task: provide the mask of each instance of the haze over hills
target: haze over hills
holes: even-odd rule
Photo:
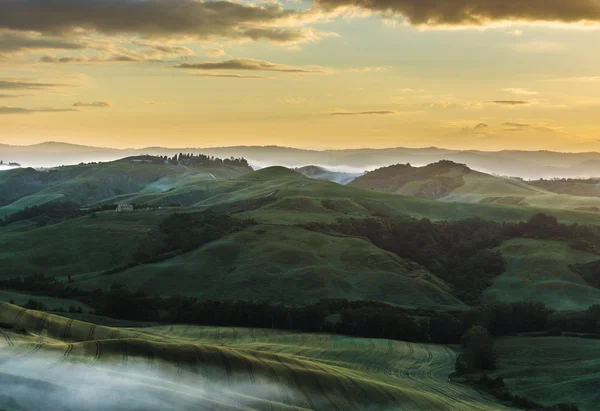
[[[296,168],[295,170],[306,176],[311,178],[322,179],[332,181],[341,184],[347,184],[364,173],[351,173],[347,172],[335,171],[330,170],[323,167],[315,166],[306,166],[304,167]]]
[[[448,160],[465,164],[471,168],[487,173],[531,179],[563,177],[600,177],[600,153],[593,152],[579,153],[563,153],[547,151],[503,151],[491,152],[471,150],[451,150],[433,147],[425,148],[356,149],[340,150],[308,150],[274,146],[253,146],[190,148],[172,148],[152,147],[137,149],[117,149],[81,146],[64,143],[50,142],[29,146],[0,145],[0,158],[20,163],[24,166],[47,167],[98,161],[113,161],[124,157],[143,154],[172,156],[181,152],[202,153],[223,158],[234,157],[245,157],[255,169],[273,165],[281,165],[289,167],[303,167],[309,165],[316,165],[342,172],[357,173],[392,164],[407,163],[417,166],[422,166],[442,160]]]

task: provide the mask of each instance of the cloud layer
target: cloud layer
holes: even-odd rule
[[[0,80],[0,90],[37,90],[44,89],[52,87],[65,86],[63,85],[49,83],[32,81],[22,80]]]
[[[82,107],[103,108],[109,108],[113,106],[110,102],[102,101],[96,101],[94,102],[77,102],[73,104],[73,107],[79,108]]]
[[[23,114],[46,113],[66,112],[75,111],[74,109],[63,109],[48,107],[35,108],[31,109],[19,107],[14,107],[0,106],[0,115]]]
[[[216,37],[239,39],[267,40],[282,43],[301,42],[314,35],[310,30],[290,28],[288,23],[292,20],[296,22],[304,20],[309,21],[315,17],[312,11],[287,10],[277,3],[265,3],[258,5],[228,1],[164,0],[51,0],[0,0],[0,29],[30,31],[53,35],[74,35],[83,31],[112,35],[132,34],[147,37],[166,37],[189,36],[199,39],[210,39]]]
[[[176,68],[184,69],[207,70],[228,70],[251,71],[266,71],[292,73],[309,73],[322,72],[318,69],[311,69],[295,67],[286,65],[273,63],[266,61],[247,58],[238,58],[217,62],[210,62],[188,63],[177,65]]]
[[[354,116],[375,115],[389,115],[398,114],[398,113],[394,111],[385,110],[382,110],[378,111],[364,111],[354,112],[338,111],[330,113],[331,115],[340,116]]]
[[[600,1],[594,0],[451,0],[318,0],[318,4],[328,9],[335,9],[343,7],[356,7],[376,12],[400,15],[406,18],[409,23],[414,25],[443,26],[472,25],[481,26],[500,21],[551,22],[573,23],[578,22],[591,22],[600,23]]]

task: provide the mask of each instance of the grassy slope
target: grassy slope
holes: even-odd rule
[[[572,180],[543,180],[531,181],[530,184],[555,193],[591,197],[600,197],[600,179],[590,180],[578,180],[574,179]]]
[[[598,198],[553,193],[518,180],[501,178],[480,173],[470,173],[465,176],[465,184],[461,187],[456,189],[449,195],[440,200],[449,201],[477,203],[520,204],[538,207],[565,209],[591,208],[598,206]]]
[[[377,248],[368,242],[358,238],[330,236],[302,229],[265,225],[252,228],[209,244],[197,250],[161,263],[141,266],[111,276],[85,275],[75,278],[75,286],[82,288],[108,287],[115,281],[126,285],[132,289],[141,289],[153,294],[194,296],[206,299],[260,299],[290,304],[295,304],[327,298],[371,299],[404,306],[442,307],[448,309],[465,308],[464,304],[450,295],[450,289],[446,284],[420,266]]]
[[[552,308],[562,310],[584,310],[600,301],[600,291],[590,286],[576,273],[569,269],[569,264],[578,263],[584,263],[599,260],[597,255],[571,249],[565,242],[525,239],[516,239],[507,241],[498,248],[508,262],[508,268],[506,272],[496,279],[493,285],[484,292],[483,301],[489,303],[497,301],[501,302],[516,301],[531,299],[542,301]]]
[[[19,275],[29,275],[43,272],[50,276],[64,276],[109,269],[129,262],[139,240],[145,237],[148,232],[170,213],[167,209],[162,211],[129,213],[104,212],[97,214],[97,218],[85,217],[37,229],[21,232],[3,232],[0,236],[0,276],[7,278]]]
[[[504,377],[506,383],[510,390],[516,394],[525,396],[537,402],[548,406],[557,403],[576,403],[582,411],[595,411],[600,409],[600,392],[597,388],[597,383],[600,378],[600,341],[575,338],[555,337],[534,338],[512,337],[496,339],[495,345],[498,357],[498,369],[494,374]]]
[[[493,399],[464,386],[450,383],[447,376],[452,371],[455,354],[449,347],[382,340],[363,339],[323,334],[303,334],[273,330],[179,326],[132,329],[109,328],[19,309],[14,306],[0,304],[0,324],[24,330],[28,335],[0,329],[3,337],[0,341],[0,377],[5,382],[21,378],[20,387],[30,389],[25,396],[21,390],[10,391],[20,404],[39,403],[42,410],[54,405],[53,400],[72,401],[75,410],[85,401],[86,409],[93,409],[95,402],[109,409],[124,409],[283,410],[371,410],[466,410],[501,410],[506,409]],[[95,397],[85,395],[85,388],[92,386]],[[51,382],[53,395],[42,391]]]

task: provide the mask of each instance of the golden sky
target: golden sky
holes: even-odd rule
[[[408,147],[435,146],[466,149],[541,149],[571,151],[600,151],[600,0],[337,0],[265,2],[174,0],[0,0],[0,144],[32,144],[50,140],[111,147],[262,145],[274,144],[307,148]]]

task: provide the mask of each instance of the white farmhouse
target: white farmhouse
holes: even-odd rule
[[[116,211],[119,212],[130,212],[134,211],[134,206],[130,204],[118,204]]]

